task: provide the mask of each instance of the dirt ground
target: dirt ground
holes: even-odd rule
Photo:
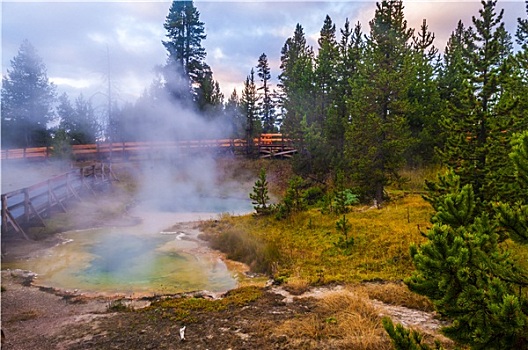
[[[266,287],[262,297],[244,307],[233,307],[220,311],[197,311],[193,313],[193,321],[185,325],[184,342],[180,338],[180,329],[183,324],[160,316],[155,309],[143,312],[111,311],[112,299],[108,297],[89,297],[30,286],[32,275],[26,271],[11,271],[2,271],[2,322],[2,349],[24,350],[33,349],[231,349],[350,349],[338,339],[312,337],[294,338],[276,332],[276,327],[289,320],[301,318],[313,313],[320,298],[341,287],[325,287],[311,290],[300,296],[293,296],[280,287]],[[373,301],[381,314],[391,316],[394,321],[435,331],[440,323],[430,314]],[[149,304],[150,300],[136,300],[131,303],[139,308]],[[390,349],[390,341],[385,337],[383,347],[377,346],[371,349]]]
[[[166,319],[160,318],[150,313],[122,312],[112,312],[108,310],[109,299],[87,299],[58,294],[25,285],[30,277],[20,271],[11,273],[6,271],[2,273],[2,285],[7,289],[2,294],[2,326],[5,336],[2,342],[2,349],[166,349],[229,349],[282,348],[280,338],[275,339],[264,336],[271,331],[272,324],[282,318],[305,312],[310,309],[310,300],[289,304],[283,303],[280,295],[269,292],[249,307],[216,312],[197,313],[195,322],[186,326],[185,341],[181,341],[179,331],[181,325]],[[266,324],[268,329],[258,329]]]
[[[261,287],[263,292],[260,298],[244,306],[230,307],[224,310],[193,311],[193,321],[185,324],[184,342],[180,338],[180,329],[184,324],[161,316],[158,310],[146,308],[155,297],[122,301],[121,296],[87,296],[77,292],[56,290],[32,285],[34,275],[30,272],[21,270],[5,270],[1,272],[2,281],[1,306],[2,350],[55,349],[249,349],[350,349],[350,345],[336,339],[314,335],[310,336],[293,337],[277,332],[277,327],[293,320],[304,318],[308,320],[317,319],[318,302],[326,295],[344,290],[345,286],[325,286],[309,289],[300,295],[293,295],[282,287],[270,285]],[[380,317],[389,316],[395,321],[411,327],[415,327],[434,335],[442,324],[432,314],[398,306],[388,305],[376,300],[369,300]],[[22,242],[14,251],[26,257],[45,251],[54,242],[50,240],[41,242]],[[382,346],[360,347],[366,349],[390,349],[390,339],[381,331]],[[117,311],[112,307],[116,299],[137,311],[123,310]],[[217,298],[218,296],[199,295],[205,298]]]

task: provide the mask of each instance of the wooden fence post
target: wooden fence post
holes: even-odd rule
[[[47,181],[48,193],[48,204],[47,211],[48,217],[51,217],[52,199],[52,193],[51,186],[49,178]]]
[[[29,237],[27,235],[9,211],[7,204],[7,196],[5,195],[1,195],[2,199],[2,233],[6,233],[7,231],[7,225],[10,223],[15,230],[16,231],[22,234],[25,239],[29,241]]]
[[[30,201],[28,188],[26,188],[23,190],[24,196],[24,212],[25,222],[28,223],[29,223],[30,219]]]
[[[1,233],[3,234],[8,231],[7,230],[8,219],[7,216],[7,199],[6,195],[1,195],[1,208],[2,224]]]
[[[71,172],[66,174],[66,180],[67,196],[68,198],[68,193],[71,193],[71,196],[74,197],[81,202],[82,202],[82,200],[75,190],[70,181],[70,175],[73,173]]]

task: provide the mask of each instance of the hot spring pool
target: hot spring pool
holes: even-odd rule
[[[196,213],[179,214],[171,213],[149,213],[141,212],[144,216],[142,224],[132,227],[99,228],[61,233],[62,243],[45,251],[38,256],[27,260],[10,263],[5,268],[29,270],[37,274],[35,281],[36,285],[89,293],[122,294],[129,296],[167,294],[204,290],[212,292],[221,292],[237,287],[237,272],[228,268],[217,252],[211,250],[197,237],[199,232],[191,221],[202,220],[218,214]],[[166,229],[175,224],[174,228]]]

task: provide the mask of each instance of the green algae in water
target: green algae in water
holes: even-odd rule
[[[46,256],[26,261],[12,268],[24,268],[38,273],[37,283],[63,289],[76,289],[91,292],[130,293],[142,293],[153,294],[186,292],[199,290],[224,291],[236,287],[237,282],[225,265],[218,257],[203,249],[192,249],[200,246],[198,242],[181,241],[174,235],[146,234],[138,234],[134,232],[127,232],[123,229],[95,229],[62,234],[70,242],[52,248]]]

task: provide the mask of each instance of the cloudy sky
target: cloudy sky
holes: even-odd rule
[[[23,40],[28,39],[35,47],[47,68],[48,77],[56,85],[58,94],[66,92],[72,101],[81,93],[96,105],[105,102],[109,75],[114,96],[121,102],[135,100],[152,81],[154,67],[165,63],[166,55],[162,42],[165,38],[164,22],[170,6],[170,1],[56,1],[52,2],[3,0],[1,4],[2,28],[2,71],[3,77],[11,67],[11,59],[16,55]],[[207,52],[207,61],[227,98],[236,87],[240,97],[240,87],[261,54],[266,52],[274,81],[279,73],[280,51],[286,39],[292,35],[297,23],[302,25],[310,44],[316,49],[318,35],[326,15],[330,15],[337,28],[342,28],[347,17],[353,25],[359,21],[362,25],[364,32],[368,32],[368,22],[374,16],[375,1],[342,0],[338,1],[240,1],[236,2],[195,0],[195,4],[205,25],[207,39],[202,43]],[[468,26],[473,15],[478,16],[480,1],[473,0],[457,1],[404,1],[406,18],[411,28],[418,28],[424,18],[428,20],[429,27],[436,35],[435,46],[443,50],[447,39],[460,18]],[[505,8],[505,25],[512,35],[515,31],[517,17],[526,16],[522,0],[499,1],[499,6]]]

